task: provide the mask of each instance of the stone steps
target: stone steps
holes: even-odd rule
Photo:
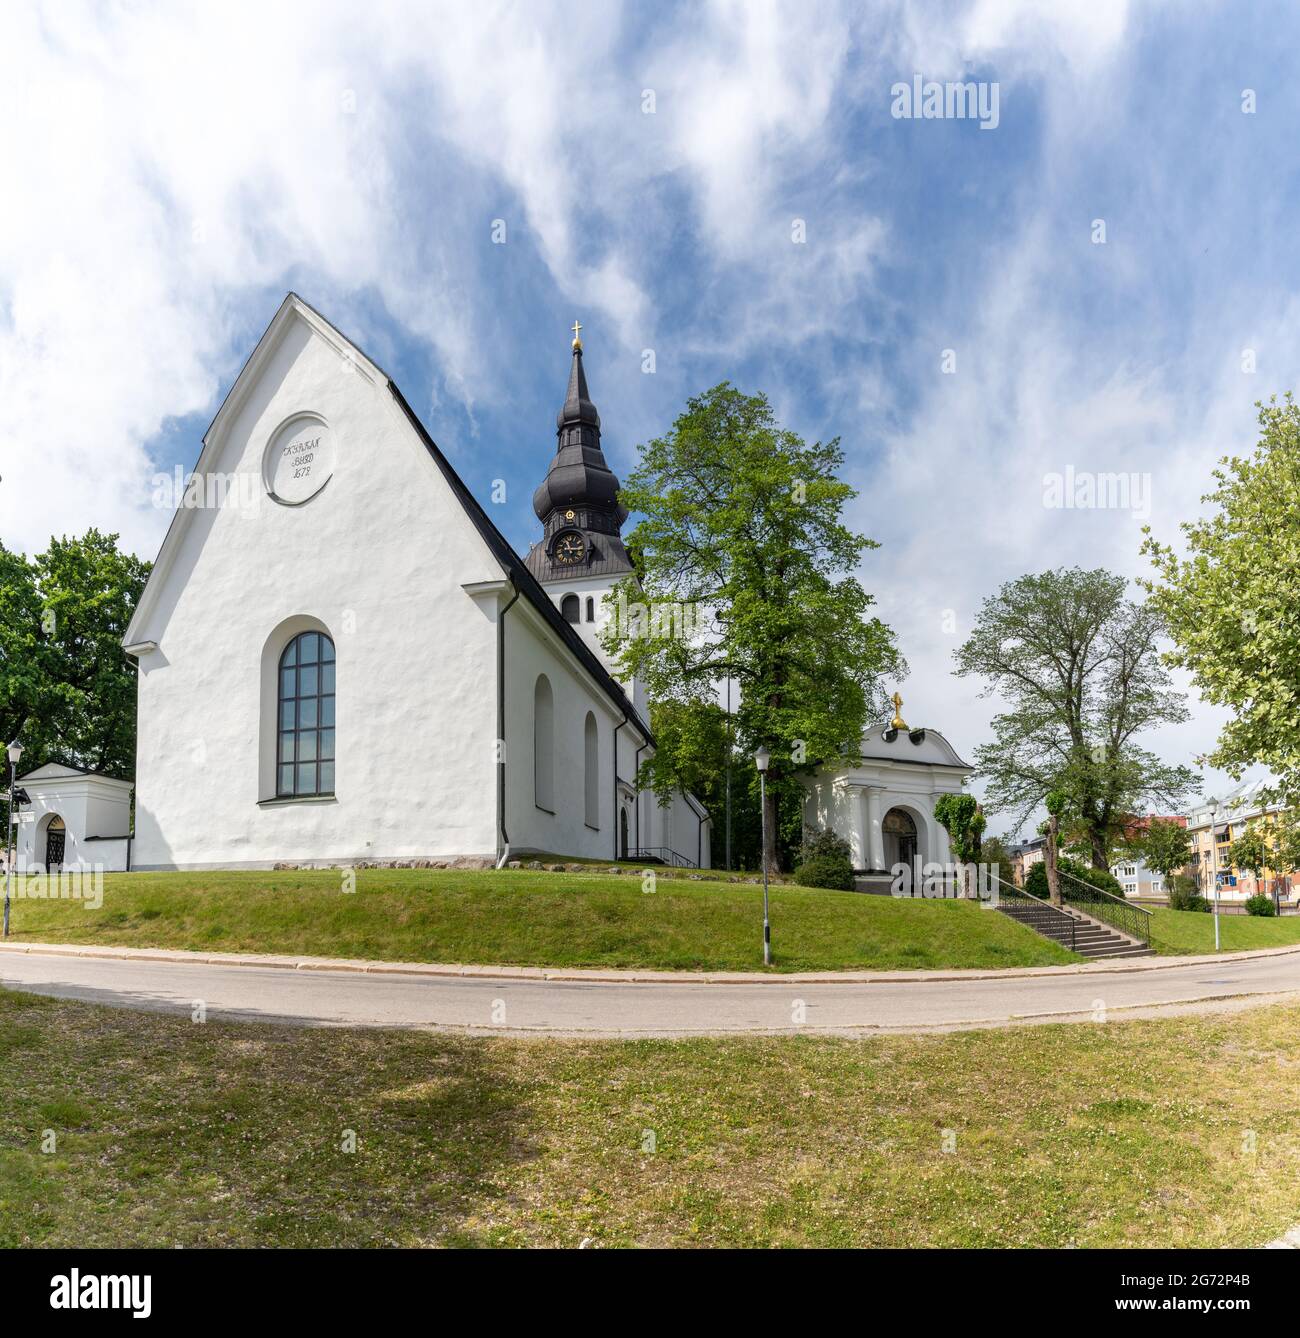
[[[1073,925],[1057,916],[1048,916],[1038,907],[1019,902],[1000,901],[997,909],[1016,921],[1090,959],[1134,958],[1155,955],[1151,948],[1072,908],[1063,912],[1073,920]]]

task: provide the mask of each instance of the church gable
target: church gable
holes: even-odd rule
[[[390,572],[393,595],[405,604],[404,618],[438,591],[463,601],[465,586],[506,577],[539,613],[608,698],[635,718],[637,713],[593,650],[575,633],[445,458],[399,390],[383,370],[296,294],[289,293],[210,424],[191,485],[178,508],[124,642],[129,651],[146,652],[162,638],[168,620],[194,586],[196,571],[214,560],[206,552],[212,533],[224,534],[231,561],[219,579],[259,561],[257,584],[301,566],[310,572],[333,566],[345,590],[357,565]]]
[[[231,578],[232,570],[208,572],[215,555],[235,560],[240,579],[259,587],[277,581],[296,583],[295,565],[348,577],[351,568],[389,564],[403,575],[409,597],[419,602],[432,583],[410,579],[415,571],[442,573],[450,586],[500,576],[500,568],[400,406],[385,373],[300,299],[290,293],[247,362],[206,432],[199,461],[185,488],[126,640],[127,647],[160,640],[172,615],[198,580]]]

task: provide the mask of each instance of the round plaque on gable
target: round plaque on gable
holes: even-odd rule
[[[271,498],[284,505],[297,506],[309,501],[321,491],[332,475],[334,466],[334,450],[332,433],[328,425],[317,415],[305,413],[296,415],[284,423],[271,437],[264,456],[263,475],[265,488]]]

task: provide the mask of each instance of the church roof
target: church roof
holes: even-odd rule
[[[15,778],[17,783],[28,781],[48,781],[70,779],[93,778],[130,786],[134,783],[123,777],[104,771],[51,760]]]
[[[196,471],[202,474],[210,447],[226,423],[233,418],[248,392],[250,376],[262,367],[296,315],[330,343],[342,344],[373,376],[385,386],[425,446],[450,489],[509,581],[535,610],[606,695],[649,742],[653,740],[648,726],[620,685],[564,617],[441,452],[392,379],[352,341],[299,296],[290,291],[238,375],[206,431]],[[172,521],[123,641],[125,648],[140,645],[142,630],[178,548],[183,531],[197,512],[194,508],[179,507]],[[585,413],[578,395],[578,413]]]
[[[870,726],[864,734],[860,743],[859,753],[863,761],[886,760],[899,763],[915,765],[944,766],[973,771],[973,767],[961,759],[947,739],[938,731],[931,728],[897,729],[887,722]]]
[[[559,636],[615,704],[649,741],[652,737],[648,726],[622,688],[565,618],[532,573],[497,528],[433,441],[397,386],[389,379],[389,389],[425,444],[466,513],[511,582]]]

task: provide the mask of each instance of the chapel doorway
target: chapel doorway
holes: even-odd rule
[[[66,837],[65,824],[61,817],[55,815],[50,818],[46,831],[45,865],[47,872],[57,867],[61,867],[64,861]]]
[[[619,828],[619,846],[620,858],[626,860],[628,856],[628,837],[629,831],[627,810],[620,807]]]
[[[918,845],[917,831],[914,819],[905,809],[891,808],[884,817],[882,827],[884,862],[886,870],[893,871],[897,865],[905,865],[907,872],[903,875],[905,888],[910,890]]]

